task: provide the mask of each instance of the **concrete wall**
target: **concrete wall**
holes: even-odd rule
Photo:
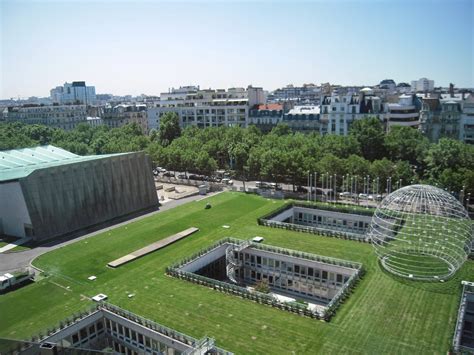
[[[158,201],[153,179],[151,160],[142,152],[113,156],[37,170],[20,181],[34,230],[34,240],[44,240],[74,232],[112,220],[116,218],[157,209]]]
[[[211,263],[217,260],[221,257],[225,255],[226,248],[231,245],[226,243],[216,248],[204,255],[184,266],[179,270],[187,272],[191,272],[193,273]]]
[[[16,182],[12,182],[0,183],[0,234],[3,234],[20,237],[24,237],[25,233],[24,224],[31,224],[31,220],[28,211],[20,184],[17,180]]]

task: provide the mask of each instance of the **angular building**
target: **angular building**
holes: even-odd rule
[[[39,241],[82,232],[90,228],[98,227],[110,222],[148,212],[157,209],[158,201],[152,174],[152,166],[149,157],[142,152],[89,156],[79,156],[59,148],[50,145],[32,148],[4,151],[0,151],[0,234],[22,237],[30,237],[34,240]]]

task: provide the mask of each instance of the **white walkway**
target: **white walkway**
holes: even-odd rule
[[[32,238],[29,237],[25,237],[17,240],[13,243],[8,244],[2,247],[0,247],[0,254],[6,251],[13,249],[19,245],[21,245],[27,242]]]

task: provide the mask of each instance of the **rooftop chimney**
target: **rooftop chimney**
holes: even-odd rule
[[[454,97],[454,84],[450,83],[449,88],[449,93],[451,98]]]

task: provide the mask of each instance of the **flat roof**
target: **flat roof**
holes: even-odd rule
[[[100,155],[81,156],[51,145],[46,145],[29,148],[0,151],[0,182],[19,179],[27,176],[36,170],[56,166],[91,160],[100,159],[112,156],[127,154],[127,153]]]

